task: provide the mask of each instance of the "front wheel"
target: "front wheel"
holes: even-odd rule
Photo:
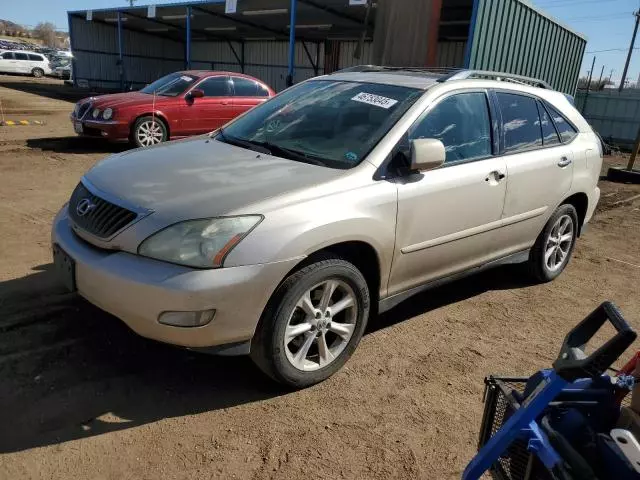
[[[44,70],[40,68],[34,68],[31,73],[36,78],[40,78],[44,76]]]
[[[359,343],[367,324],[370,308],[370,297],[367,283],[361,272],[351,263],[336,257],[330,257],[311,264],[291,274],[280,287],[264,313],[252,342],[251,357],[261,370],[277,381],[294,388],[303,388],[324,380],[339,370],[347,361]]]
[[[569,204],[563,204],[556,210],[547,223],[537,239],[531,251],[529,259],[529,268],[533,276],[541,282],[548,282],[560,275],[568,263],[574,249],[578,231],[578,217],[575,208]]]
[[[132,139],[137,147],[146,147],[161,143],[168,139],[168,133],[163,121],[156,117],[146,116],[140,118],[135,122],[132,133]]]

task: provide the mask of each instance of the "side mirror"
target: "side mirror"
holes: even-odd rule
[[[422,171],[434,169],[441,166],[445,162],[446,154],[444,145],[440,140],[434,139],[416,139],[411,141],[411,147],[410,151],[411,155],[411,171]]]
[[[200,89],[194,89],[188,93],[187,98],[190,100],[197,98],[201,98],[205,96],[204,91]]]

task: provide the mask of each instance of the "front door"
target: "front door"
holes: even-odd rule
[[[398,208],[395,250],[388,294],[392,295],[435,279],[449,275],[486,262],[496,257],[497,251],[494,243],[495,233],[500,223],[506,191],[506,168],[504,159],[495,155],[497,148],[493,140],[494,135],[488,105],[488,94],[484,91],[467,91],[450,95],[438,101],[426,111],[408,132],[407,141],[418,138],[437,138],[445,144],[446,160],[444,166],[431,171],[399,177],[396,181],[398,192]]]
[[[185,135],[193,135],[207,133],[212,131],[222,126],[233,118],[233,106],[232,102],[230,81],[228,76],[207,77],[193,88],[204,91],[204,97],[200,98],[194,98],[188,102],[184,119]]]
[[[4,72],[13,73],[17,73],[17,69],[16,65],[17,61],[15,60],[13,52],[4,52],[0,57],[0,71]]]
[[[543,103],[534,97],[498,91],[495,95],[502,117],[503,143],[502,148],[508,171],[507,191],[503,215],[504,227],[501,231],[500,243],[511,252],[523,250],[531,246],[543,228],[549,217],[570,191],[572,183],[574,154],[571,145],[562,142],[560,136]]]

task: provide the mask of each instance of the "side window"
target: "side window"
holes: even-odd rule
[[[562,114],[561,114],[551,106],[547,105],[550,114],[561,137],[563,143],[570,142],[577,134],[577,132],[571,124],[569,124]]]
[[[409,140],[424,138],[434,138],[442,141],[446,151],[446,162],[452,162],[482,158],[491,155],[491,127],[486,94],[479,92],[477,93],[462,93],[448,97],[437,104],[413,125],[409,131]]]
[[[229,77],[213,77],[206,79],[197,86],[196,88],[203,90],[205,97],[216,97],[229,96],[230,92]]]
[[[6,52],[2,54],[2,58],[5,59],[9,59],[13,60],[14,59],[14,55],[13,52]]]
[[[560,144],[560,139],[552,121],[551,120],[544,107],[540,102],[537,102],[541,123],[542,134],[543,138],[543,145],[547,146],[549,145]]]
[[[257,89],[257,83],[254,81],[245,78],[233,77],[234,93],[235,96],[246,97],[251,97],[258,96]]]
[[[257,96],[264,97],[268,97],[270,94],[269,90],[263,85],[259,84],[257,84]]]
[[[26,53],[14,53],[16,61],[17,60],[28,60],[28,57]]]
[[[496,94],[502,115],[504,138],[504,148],[505,152],[511,152],[530,149],[542,146],[543,143],[540,125],[540,120],[535,99],[527,96],[497,92]]]
[[[44,61],[43,57],[42,57],[38,55],[32,54],[28,54],[28,59],[32,61]]]

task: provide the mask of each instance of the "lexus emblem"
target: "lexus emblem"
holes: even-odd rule
[[[77,215],[81,217],[85,215],[95,208],[96,208],[96,206],[89,198],[85,198],[81,200],[77,203],[76,210]]]

